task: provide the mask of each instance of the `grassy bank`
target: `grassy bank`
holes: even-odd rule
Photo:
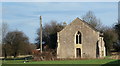
[[[24,63],[24,60],[6,60],[1,63],[6,64],[120,64],[120,60],[112,59],[92,59],[88,60],[64,60],[56,61],[58,60],[54,61],[35,61],[29,60],[29,62]]]

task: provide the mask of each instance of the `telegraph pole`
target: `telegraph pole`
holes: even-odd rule
[[[40,48],[42,54],[42,17],[40,15]]]

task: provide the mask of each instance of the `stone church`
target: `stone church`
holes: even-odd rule
[[[103,40],[103,34],[101,33],[97,30],[91,26],[86,22],[78,18],[77,18],[74,20],[62,30],[61,31],[57,33],[57,45],[58,43],[57,50],[57,58],[100,58],[106,56],[105,44]]]

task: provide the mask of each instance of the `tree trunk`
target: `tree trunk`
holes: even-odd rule
[[[17,52],[14,53],[14,59],[17,55]]]

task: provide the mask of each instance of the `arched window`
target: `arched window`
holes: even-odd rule
[[[78,31],[76,35],[76,44],[81,44],[81,33]]]

